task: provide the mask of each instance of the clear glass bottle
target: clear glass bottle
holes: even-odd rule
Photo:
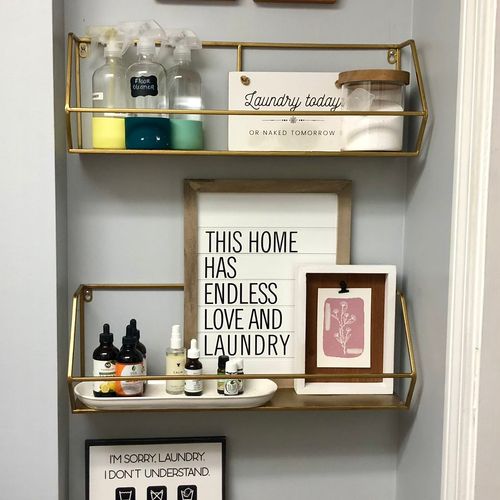
[[[178,45],[174,51],[174,59],[176,64],[168,71],[168,95],[169,105],[171,109],[187,110],[197,110],[202,109],[202,89],[201,78],[198,72],[193,69],[191,63],[191,49],[183,45]],[[203,149],[203,128],[201,116],[196,114],[177,114],[171,116],[171,149],[192,150]]]
[[[166,352],[166,375],[185,375],[186,351],[184,347],[180,329],[180,325],[173,325],[170,340],[170,345]],[[166,392],[175,395],[183,394],[185,384],[184,380],[166,380]]]
[[[122,62],[122,47],[120,42],[110,40],[104,48],[105,63],[94,72],[92,79],[92,101],[93,107],[102,108],[127,108],[126,89],[126,70]],[[94,113],[92,120],[92,129],[93,147],[100,149],[125,149],[125,115],[117,113],[110,112],[108,113]]]
[[[167,76],[164,67],[153,60],[155,53],[155,41],[150,39],[140,39],[137,46],[138,60],[127,68],[126,77],[128,88],[127,97],[130,108],[143,109],[166,109],[168,105],[167,94]],[[170,121],[166,115],[156,114],[145,114],[137,113],[126,119],[126,143],[127,149],[168,149],[170,141]]]

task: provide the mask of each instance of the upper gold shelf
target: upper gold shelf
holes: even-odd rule
[[[385,51],[387,55],[387,62],[396,69],[401,69],[401,61],[404,48],[411,51],[411,71],[414,75],[417,87],[418,101],[416,110],[385,112],[311,111],[261,111],[210,109],[197,110],[197,114],[215,116],[271,116],[275,115],[284,116],[403,116],[419,122],[417,135],[412,147],[402,151],[245,151],[223,150],[165,150],[97,149],[84,147],[82,114],[108,111],[97,108],[82,107],[81,74],[81,59],[87,58],[90,39],[77,36],[69,32],[67,42],[67,55],[65,105],[67,138],[67,149],[68,153],[85,154],[157,155],[190,156],[240,156],[253,157],[257,156],[310,157],[417,157],[420,153],[429,114],[417,49],[414,40],[408,40],[399,44],[331,44],[210,41],[203,42],[203,48],[228,48],[236,51],[236,71],[243,71],[243,57],[245,49],[274,50],[280,49],[287,50]],[[157,109],[136,109],[122,108],[113,111],[124,113],[159,114]],[[161,113],[170,115],[192,113],[188,110],[176,110],[164,109]]]

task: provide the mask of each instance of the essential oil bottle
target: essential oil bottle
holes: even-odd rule
[[[218,357],[218,364],[217,375],[221,375],[225,374],[226,367],[226,363],[229,361],[229,357],[226,355],[222,355]],[[223,395],[224,393],[224,388],[225,380],[223,379],[218,379],[217,382],[217,393]]]
[[[170,340],[170,345],[166,353],[166,375],[185,375],[186,355],[186,351],[183,344],[182,335],[180,329],[180,325],[173,325]],[[184,392],[185,380],[166,380],[166,392],[174,395],[183,394]]]
[[[143,368],[143,357],[141,352],[136,347],[136,341],[134,337],[126,334],[122,339],[123,344],[116,361],[116,376],[141,376]],[[139,380],[140,381],[117,381],[115,384],[117,396],[142,396],[144,389],[143,382]]]
[[[187,359],[185,367],[185,371],[186,375],[202,375],[202,363],[199,361],[200,353],[196,339],[192,339],[187,354]],[[186,396],[201,396],[203,391],[203,380],[186,380],[185,385],[184,392]]]
[[[238,374],[244,374],[244,363],[243,358],[238,358],[234,361],[236,361],[237,368],[238,370]],[[242,394],[244,391],[244,380],[242,379],[238,379],[239,388],[238,393],[238,394]]]
[[[119,351],[113,344],[113,333],[110,332],[110,327],[107,323],[103,325],[103,331],[99,336],[100,345],[93,351],[93,376],[108,377],[116,376],[116,361]],[[94,382],[93,391],[94,397],[112,397],[116,395],[115,390],[115,381],[105,382]]]
[[[237,396],[239,393],[239,382],[237,378],[238,370],[237,360],[229,360],[226,364],[226,374],[228,377],[224,382],[224,395],[229,396]]]
[[[126,330],[126,335],[134,338],[136,342],[136,347],[141,353],[143,357],[143,375],[147,375],[147,352],[146,348],[144,344],[140,342],[140,330],[137,329],[137,324],[136,319],[131,319],[129,325]],[[146,386],[146,382],[144,382],[144,387]]]

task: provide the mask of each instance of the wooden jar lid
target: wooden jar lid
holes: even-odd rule
[[[366,70],[357,70],[341,72],[335,86],[339,88],[346,83],[359,83],[368,81],[382,83],[389,83],[403,85],[409,85],[410,75],[409,71],[382,69],[368,69]]]

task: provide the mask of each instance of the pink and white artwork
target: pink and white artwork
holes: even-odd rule
[[[318,289],[317,359],[317,367],[370,368],[370,330],[371,308],[371,289],[350,289],[348,293],[339,293],[340,289]]]

